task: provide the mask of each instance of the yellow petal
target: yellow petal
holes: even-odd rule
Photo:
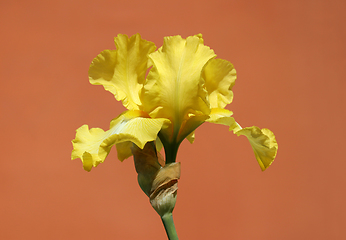
[[[233,112],[226,109],[220,108],[213,108],[212,110],[211,108],[210,118],[205,121],[209,122],[229,126],[229,131],[233,130],[234,131],[240,130],[241,128],[239,124],[235,121],[233,117],[231,117],[233,114]]]
[[[159,137],[157,137],[156,142],[155,141],[157,151],[160,152],[162,150],[163,146],[163,145]]]
[[[129,142],[124,142],[116,143],[117,155],[118,159],[121,161],[122,161],[132,156],[132,152],[131,148],[133,147],[133,143],[128,141]],[[155,145],[156,143],[156,148],[158,152],[161,151],[161,150],[163,146],[159,138],[157,136],[156,140]]]
[[[193,141],[191,133],[198,127],[205,122],[208,117],[207,115],[198,115],[196,116],[192,116],[186,121],[185,121],[182,123],[180,131],[179,131],[176,140],[177,138],[177,142],[180,142],[189,136],[189,141]],[[165,130],[164,128],[163,131]]]
[[[115,119],[111,121],[110,128],[107,132],[99,128],[93,128],[89,130],[88,126],[84,125],[77,130],[76,137],[72,142],[74,147],[71,158],[74,159],[79,158],[82,160],[84,169],[90,171],[92,167],[96,167],[100,163],[104,161],[110,150],[113,145],[128,142],[134,142],[138,147],[143,148],[146,142],[155,140],[162,126],[167,120],[165,119],[152,119],[145,113],[141,111],[137,111],[126,111]],[[128,144],[123,145],[117,145],[125,147],[124,151],[120,153],[120,160],[123,160],[124,155],[126,157]]]
[[[121,161],[122,161],[132,156],[132,153],[131,148],[133,144],[132,142],[128,141],[126,142],[124,142],[116,143],[117,155],[118,159]]]
[[[194,142],[195,138],[195,131],[194,131],[190,133],[186,138],[191,144]]]
[[[93,128],[89,130],[88,125],[82,125],[76,132],[76,138],[72,141],[73,145],[73,150],[71,156],[72,160],[79,158],[82,160],[84,169],[90,171],[94,165],[95,168],[101,161],[102,163],[104,159],[108,153],[104,151],[99,152],[99,147],[103,141],[105,137],[106,133],[102,129],[98,128]]]
[[[239,136],[243,135],[247,137],[250,143],[255,154],[255,156],[262,170],[263,171],[271,165],[275,158],[277,153],[278,145],[275,138],[274,134],[270,130],[265,128],[261,129],[255,126],[251,127],[243,128],[231,117],[232,112],[226,109],[221,109],[215,108],[211,110],[210,118],[205,121],[209,122],[229,126],[229,131],[232,131]]]
[[[202,119],[204,120],[202,121],[229,126],[229,131],[234,130],[232,131],[238,130],[242,129],[241,128],[235,120],[231,117],[229,116],[232,116],[233,112],[226,109],[220,108],[213,108],[210,113],[209,118]],[[194,130],[191,134],[186,137],[189,142],[192,143],[194,142],[195,138],[195,132]]]
[[[149,57],[153,65],[149,73],[141,95],[144,111],[148,112],[151,117],[156,118],[166,118],[170,120],[173,125],[171,130],[167,130],[163,135],[175,135],[174,137],[170,136],[166,136],[168,141],[176,141],[177,134],[181,131],[180,127],[190,119],[195,116],[208,115],[210,111],[209,105],[207,99],[207,93],[204,87],[204,81],[201,77],[201,73],[204,66],[211,58],[215,57],[213,50],[203,44],[203,40],[200,35],[195,35],[184,39],[179,36],[165,37],[163,46],[155,52],[150,54]],[[191,122],[185,125],[191,127],[183,132],[189,134],[201,123],[197,117],[195,124]]]
[[[265,128],[261,129],[255,126],[251,127],[247,127],[235,132],[238,136],[243,135],[247,137],[250,143],[255,154],[257,160],[262,170],[263,171],[271,165],[275,158],[277,153],[278,147],[274,134],[270,130]]]
[[[233,95],[232,88],[235,83],[236,77],[236,71],[231,63],[225,60],[219,59],[211,59],[206,65],[202,72],[202,76],[205,81],[205,86],[207,90],[209,98],[210,106],[212,108],[224,108],[227,104],[231,103],[233,99]]]
[[[156,50],[154,43],[142,39],[138,33],[129,38],[125,35],[120,34],[115,39],[116,50],[106,50],[100,53],[92,62],[89,69],[89,82],[96,85],[103,85],[106,90],[114,94],[116,99],[123,102],[123,105],[130,110],[138,110],[141,103],[139,96],[146,75],[148,60],[148,54]]]

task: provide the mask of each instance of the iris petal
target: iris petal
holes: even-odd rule
[[[155,118],[157,117],[170,119],[173,125],[169,128],[163,130],[161,134],[167,136],[169,142],[177,141],[177,133],[184,132],[188,136],[196,127],[200,125],[200,118],[196,118],[195,122],[190,122],[187,124],[188,120],[195,116],[205,115],[209,115],[210,109],[207,99],[207,93],[203,86],[203,80],[201,77],[201,73],[204,66],[211,58],[215,57],[213,50],[203,44],[203,40],[200,34],[183,39],[181,36],[165,37],[163,46],[155,52],[148,55],[153,66],[147,77],[147,81],[144,86],[141,99],[144,107],[144,111],[148,112],[151,117]],[[181,126],[188,125],[190,129],[181,131]]]
[[[117,156],[120,161],[122,161],[132,156],[132,153],[131,148],[133,144],[132,142],[128,141],[126,142],[122,142],[114,144],[116,145],[117,152]]]
[[[167,120],[165,119],[151,119],[145,112],[133,110],[135,111],[126,111],[111,122],[109,131],[104,131],[99,128],[93,128],[89,130],[88,126],[84,125],[77,130],[76,134],[76,138],[72,141],[74,149],[73,149],[71,158],[74,159],[79,158],[82,160],[84,169],[90,171],[92,167],[96,167],[98,164],[103,162],[114,144],[119,144],[120,147],[128,146],[127,142],[135,143],[138,147],[143,148],[147,142],[155,140],[159,131]],[[119,154],[121,160],[129,156],[125,148]]]
[[[270,130],[265,128],[261,129],[255,126],[251,127],[247,127],[235,132],[238,136],[243,135],[247,137],[251,145],[257,160],[262,170],[263,171],[271,165],[275,158],[278,150],[278,145],[274,135]]]
[[[190,133],[186,138],[191,144],[194,142],[195,138],[195,131],[194,131]]]
[[[229,131],[233,131],[237,136],[243,135],[247,137],[251,145],[254,152],[256,158],[262,170],[263,171],[271,165],[275,158],[277,153],[278,147],[274,134],[270,130],[265,128],[261,129],[255,126],[251,127],[242,128],[231,116],[232,112],[226,109],[212,109],[210,117],[207,121],[213,123],[229,126]]]
[[[115,39],[116,50],[106,50],[100,53],[92,62],[89,69],[89,82],[96,85],[103,85],[106,90],[114,94],[115,98],[119,101],[121,100],[126,108],[130,110],[138,110],[141,103],[139,96],[141,90],[144,82],[148,63],[148,54],[156,50],[154,43],[141,39],[139,34],[134,35],[129,38],[125,35],[120,34]]]
[[[233,130],[234,131],[240,130],[241,128],[237,122],[235,121],[233,117],[231,117],[233,114],[233,112],[226,109],[220,108],[213,108],[212,110],[211,108],[210,118],[205,121],[209,122],[229,126],[229,131]]]
[[[224,108],[226,105],[231,103],[233,99],[233,95],[232,88],[235,83],[236,77],[236,71],[231,63],[225,60],[219,59],[211,59],[206,65],[202,72],[202,76],[205,81],[205,86],[207,90],[209,98],[210,106],[212,108]]]

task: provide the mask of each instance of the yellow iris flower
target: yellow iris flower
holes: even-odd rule
[[[142,149],[147,142],[156,140],[164,146],[167,163],[175,162],[177,151],[181,142],[186,138],[192,143],[194,139],[194,130],[204,122],[208,122],[225,125],[236,134],[246,136],[249,140],[261,169],[265,170],[273,161],[276,155],[278,147],[274,134],[270,130],[254,127],[241,128],[232,116],[232,112],[224,108],[231,103],[233,98],[232,88],[236,79],[236,72],[232,64],[225,60],[217,59],[213,50],[203,44],[203,40],[200,34],[184,39],[180,36],[165,37],[163,45],[157,51],[154,43],[144,40],[137,34],[130,37],[119,34],[115,39],[116,50],[106,50],[100,53],[92,62],[89,71],[89,80],[91,84],[102,85],[108,91],[114,94],[115,98],[123,103],[127,110],[111,121],[109,130],[105,131],[99,128],[90,128],[85,124],[77,130],[73,144],[72,159],[81,158],[85,170],[89,171],[105,160],[112,146],[116,146],[119,160],[123,160],[131,156],[131,147],[133,143]]]

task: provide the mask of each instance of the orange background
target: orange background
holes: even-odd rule
[[[180,34],[184,37],[202,32],[206,44],[212,48],[218,56],[233,63],[238,73],[238,79],[234,88],[234,102],[227,108],[233,111],[235,119],[243,126],[267,127],[275,133],[279,146],[277,158],[269,169],[262,173],[245,137],[238,137],[227,131],[227,127],[204,123],[197,131],[194,145],[184,141],[178,153],[178,159],[183,165],[174,217],[179,239],[288,239],[346,239],[345,155],[341,153],[345,145],[345,124],[346,2],[342,0],[245,1],[219,0],[131,1],[106,0],[90,1],[73,0],[35,1],[13,1],[0,2],[1,41],[0,48],[1,98],[0,239],[167,239],[161,221],[138,186],[132,158],[122,163],[116,159],[115,147],[105,162],[89,173],[83,170],[80,160],[71,161],[70,156],[75,130],[86,122],[91,127],[108,128],[110,120],[122,112],[125,108],[100,86],[90,85],[87,74],[90,62],[104,49],[114,49],[113,37],[120,33],[131,35],[137,33],[161,47],[164,36]]]

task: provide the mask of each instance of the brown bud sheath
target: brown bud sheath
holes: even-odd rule
[[[173,163],[167,164],[162,167],[159,163],[159,159],[161,156],[157,151],[154,142],[149,142],[141,149],[135,145],[131,148],[134,157],[134,161],[136,170],[138,174],[138,181],[141,188],[144,192],[149,198],[152,206],[157,211],[160,216],[162,216],[168,213],[172,213],[176,202],[176,198],[178,187],[177,188],[178,179],[180,179],[180,163]]]
[[[175,205],[178,187],[177,185],[180,178],[180,163],[170,163],[161,168],[158,172],[153,182],[150,194],[150,202],[153,207],[158,213],[161,216],[168,213],[172,213]]]
[[[156,148],[154,142],[149,142],[143,147],[145,148],[141,149],[137,146],[134,143],[131,149],[133,155],[135,167],[138,174],[138,181],[141,188],[148,197],[149,197],[151,189],[152,183],[158,171],[161,167],[161,166],[158,161],[157,153]]]

